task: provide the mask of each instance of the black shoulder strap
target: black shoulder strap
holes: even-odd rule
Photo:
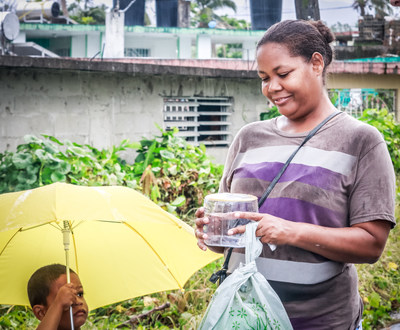
[[[339,110],[331,114],[320,123],[312,130],[309,133],[306,137],[294,152],[293,152],[279,172],[271,182],[259,200],[258,205],[259,209],[261,207],[287,168],[290,163],[293,159],[297,153],[304,145],[308,141],[317,133],[319,129],[325,125],[331,119],[341,113]],[[233,249],[234,248],[229,248],[222,269],[212,274],[209,280],[215,284],[218,280],[220,285],[226,277],[226,273],[228,268],[229,262]]]
[[[274,187],[281,177],[287,168],[290,163],[293,159],[297,153],[304,145],[304,144],[312,138],[322,126],[323,126],[331,119],[341,113],[340,111],[336,111],[327,117],[312,130],[309,133],[306,137],[294,152],[293,152],[279,172],[267,188],[259,200],[258,206],[261,207]]]

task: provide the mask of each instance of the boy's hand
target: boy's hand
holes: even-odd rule
[[[60,288],[55,299],[54,303],[59,304],[57,305],[61,306],[64,311],[69,309],[72,305],[76,303],[77,299],[77,291],[72,283],[67,283]]]

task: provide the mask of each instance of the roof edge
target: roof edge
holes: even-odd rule
[[[53,58],[14,56],[0,56],[0,67],[19,68],[56,69],[79,71],[120,72],[131,74],[145,74],[158,75],[171,74],[187,76],[221,77],[234,78],[257,78],[257,71],[255,61],[224,59],[195,60],[193,59],[166,59],[140,58],[102,59],[76,58]],[[400,69],[400,62],[380,63],[382,62],[356,62],[334,61],[327,70],[331,74],[363,74],[386,75],[394,74],[398,76]]]

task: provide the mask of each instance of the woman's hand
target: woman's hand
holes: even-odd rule
[[[289,244],[292,236],[291,234],[293,229],[292,228],[295,223],[267,214],[256,213],[248,212],[235,212],[235,218],[241,218],[259,222],[256,232],[256,236],[260,238],[261,242],[271,244],[278,245]],[[239,226],[229,230],[227,235],[233,235],[243,233],[245,232],[245,226]]]
[[[204,207],[200,207],[196,212],[195,214],[196,218],[195,223],[196,224],[195,235],[198,241],[197,244],[199,248],[205,251],[206,251],[208,247],[211,251],[218,253],[223,253],[225,248],[221,247],[216,247],[214,246],[210,247],[206,245],[204,241],[208,238],[208,236],[204,231],[203,229],[204,225],[208,225],[210,221],[208,217],[206,217],[204,211]]]
[[[209,223],[209,219],[205,216],[204,211],[204,207],[200,207],[196,212],[195,214],[196,218],[195,223],[196,224],[195,235],[198,241],[197,244],[198,245],[200,249],[205,250],[203,251],[207,250],[207,246],[205,245],[204,240],[207,239],[207,234],[204,233],[203,229],[204,225],[208,224]]]
[[[301,223],[285,220],[268,214],[264,214],[243,212],[236,212],[234,217],[247,219],[259,222],[256,232],[256,236],[261,237],[261,242],[278,245],[287,244],[322,255],[328,259],[339,262],[354,263],[373,263],[378,260],[384,248],[391,226],[390,221],[380,220],[369,221],[356,224],[351,227],[337,228],[325,227],[307,223]],[[240,226],[228,231],[229,236],[245,232],[245,226]]]

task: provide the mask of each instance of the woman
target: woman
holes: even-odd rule
[[[373,263],[378,260],[384,248],[390,229],[395,225],[394,214],[395,178],[391,161],[384,141],[376,129],[342,113],[329,121],[302,147],[257,213],[241,213],[238,217],[258,221],[257,235],[264,244],[263,252],[257,260],[258,270],[264,275],[280,297],[295,329],[313,330],[334,329],[356,329],[360,326],[363,306],[357,288],[357,273],[353,263]],[[334,39],[332,33],[323,23],[291,20],[277,23],[268,30],[258,44],[256,54],[263,94],[278,107],[281,116],[268,121],[251,123],[241,129],[230,146],[219,192],[246,193],[260,197],[293,151],[311,130],[332,113],[337,111],[330,101],[325,86],[326,70],[333,57],[330,44]],[[199,247],[205,250],[203,226],[210,221],[204,217],[203,209],[199,209],[196,215],[196,233]],[[230,260],[228,272],[232,272],[244,258],[243,250],[235,249]],[[245,227],[238,227],[230,231],[232,235],[244,232]],[[276,251],[271,251],[267,243],[278,245]],[[215,252],[224,252],[218,248],[210,247]]]

